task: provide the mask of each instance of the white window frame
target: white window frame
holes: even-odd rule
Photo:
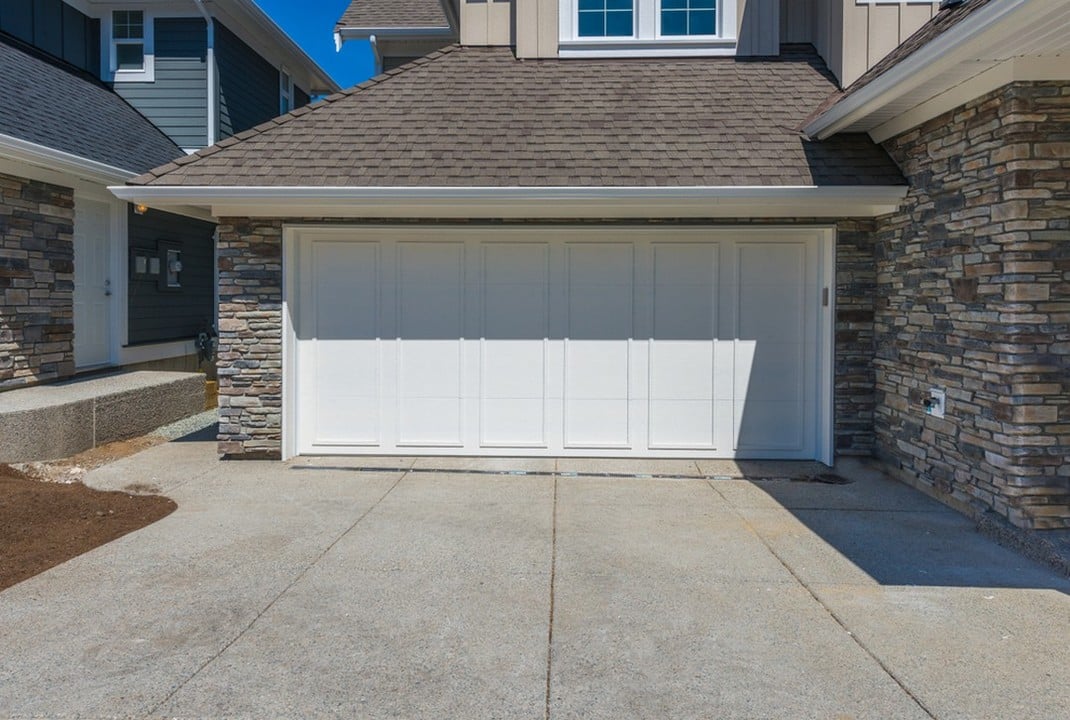
[[[634,0],[635,34],[631,37],[580,37],[578,30],[578,0],[560,0],[559,27],[559,54],[561,58],[576,57],[651,57],[674,56],[735,56],[737,43],[737,0],[718,0],[716,7],[718,35],[661,36],[661,0]]]
[[[284,67],[279,69],[279,114],[282,115],[294,110],[294,86],[292,74]]]
[[[110,7],[104,11],[101,24],[104,43],[106,43],[107,53],[102,53],[104,66],[102,75],[114,82],[155,82],[154,14],[144,8]],[[142,43],[144,51],[144,66],[137,70],[118,70],[117,45],[124,44],[124,40],[117,40],[114,36],[114,11],[139,11],[143,13],[143,34]]]

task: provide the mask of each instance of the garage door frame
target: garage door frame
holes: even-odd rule
[[[300,243],[320,239],[364,242],[387,239],[413,241],[478,240],[482,237],[499,241],[530,239],[550,231],[557,239],[567,235],[571,241],[656,237],[657,242],[670,242],[675,238],[693,240],[700,235],[767,235],[777,232],[816,240],[819,251],[818,284],[823,296],[813,300],[821,305],[817,317],[818,322],[817,391],[817,460],[831,466],[834,454],[834,346],[836,229],[832,225],[697,225],[675,226],[625,225],[429,225],[411,226],[400,225],[290,224],[283,227],[282,348],[282,458],[287,459],[298,454],[296,426],[297,416],[297,343],[295,315],[299,293],[296,260]]]

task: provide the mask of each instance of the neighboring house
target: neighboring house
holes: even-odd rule
[[[970,512],[993,510],[1021,527],[1070,527],[1070,332],[1068,206],[1070,199],[1070,4],[1051,0],[970,0],[939,7],[858,0],[528,0],[467,2],[355,0],[337,29],[339,39],[374,35],[384,68],[408,54],[446,22],[460,41],[114,190],[121,197],[159,207],[194,205],[220,218],[221,452],[235,456],[363,453],[833,459],[837,455],[879,455],[899,476]]]
[[[310,94],[337,90],[330,79],[251,2],[96,2],[92,0],[6,0],[0,6],[0,84],[5,96],[0,123],[0,390],[70,377],[78,371],[118,366],[196,367],[195,337],[215,324],[214,217],[192,206],[156,211],[117,200],[106,188],[309,102]]]

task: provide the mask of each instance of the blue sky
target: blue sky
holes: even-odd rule
[[[340,54],[335,51],[333,35],[334,26],[351,0],[256,0],[262,9],[269,15],[322,67],[326,70],[341,87],[346,88],[367,79],[374,73],[374,62],[370,47],[366,41],[348,41]]]

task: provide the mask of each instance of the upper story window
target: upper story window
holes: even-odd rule
[[[287,113],[294,109],[294,93],[292,77],[284,70],[280,70],[280,115]]]
[[[110,37],[109,69],[112,77],[116,82],[129,81],[154,81],[154,75],[152,45],[152,19],[141,10],[114,10],[108,19],[108,33]]]
[[[634,0],[578,0],[577,34],[581,37],[631,37],[634,33]]]
[[[665,36],[712,36],[717,34],[716,0],[661,0],[660,17],[660,35]]]
[[[125,10],[113,12],[112,21],[112,39],[115,50],[115,67],[117,71],[134,70],[144,70],[145,62],[145,23],[143,11],[134,11]]]
[[[557,0],[560,4],[560,57],[661,56],[684,55],[735,55],[737,39],[737,0]]]

